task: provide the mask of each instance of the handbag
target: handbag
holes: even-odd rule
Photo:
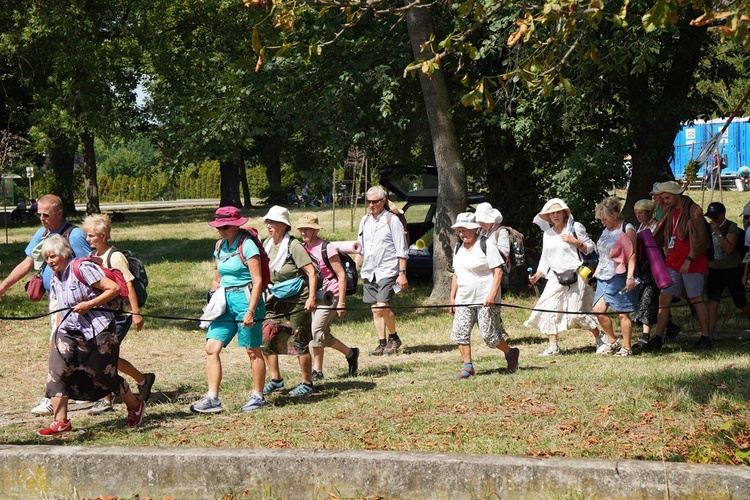
[[[284,299],[292,297],[299,294],[304,286],[305,280],[299,277],[298,277],[281,282],[273,286],[269,289],[273,296],[279,299]]]
[[[576,269],[570,269],[572,270],[567,270],[560,273],[554,272],[557,277],[559,284],[565,286],[569,286],[575,284],[578,280],[578,274]]]
[[[44,296],[46,291],[44,287],[43,279],[41,274],[34,274],[31,278],[25,285],[25,289],[28,296],[30,300],[35,301],[41,301]]]

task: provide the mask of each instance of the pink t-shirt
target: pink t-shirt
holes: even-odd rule
[[[305,247],[308,251],[317,261],[319,263],[321,274],[325,282],[323,289],[332,292],[337,298],[339,291],[338,279],[333,269],[329,268],[322,257],[322,245],[324,240],[320,239],[311,247],[305,244]],[[329,241],[326,248],[329,261],[332,256],[338,256],[338,250]]]

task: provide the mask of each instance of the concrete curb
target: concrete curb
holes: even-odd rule
[[[341,498],[366,497],[456,499],[509,498],[552,498],[567,496],[586,498],[750,498],[750,468],[728,466],[632,461],[625,461],[405,452],[386,452],[262,449],[46,446],[42,445],[16,446],[0,446],[0,493],[3,498],[92,498],[100,496],[132,497],[215,498],[232,494],[239,499],[247,489],[249,498],[329,498],[329,491]]]

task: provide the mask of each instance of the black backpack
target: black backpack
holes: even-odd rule
[[[339,250],[338,255],[340,259],[346,275],[346,297],[357,293],[359,275],[354,260],[347,254]],[[332,269],[330,261],[327,252],[327,246],[329,242],[324,240],[321,249],[321,256],[326,266],[330,269]]]
[[[124,255],[128,262],[130,272],[134,277],[133,286],[137,296],[138,304],[139,308],[145,305],[148,295],[146,288],[148,286],[149,282],[145,267],[142,261],[133,255],[131,251],[127,250],[122,251],[114,247],[113,246],[107,257],[106,267],[111,269],[111,257],[113,252],[119,252]]]

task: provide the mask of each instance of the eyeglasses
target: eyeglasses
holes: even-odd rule
[[[373,205],[378,203],[384,200],[382,199],[378,199],[376,200],[366,200],[366,203],[369,205]]]
[[[43,218],[47,218],[51,217],[51,214],[49,213],[41,213],[39,212],[36,214],[38,218],[42,219]]]

